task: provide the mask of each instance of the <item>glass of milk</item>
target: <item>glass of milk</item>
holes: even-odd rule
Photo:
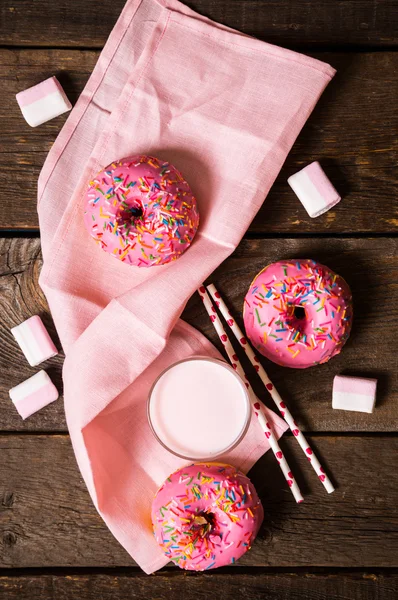
[[[159,443],[175,455],[190,460],[212,460],[231,450],[239,443],[247,432],[251,415],[251,408],[247,390],[242,380],[228,364],[221,360],[204,357],[193,357],[173,364],[162,373],[153,384],[148,398],[148,419],[152,430]]]

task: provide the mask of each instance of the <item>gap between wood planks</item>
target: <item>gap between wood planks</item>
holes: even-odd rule
[[[324,239],[328,238],[345,239],[369,239],[392,238],[398,237],[398,231],[384,232],[360,232],[350,233],[346,232],[342,233],[330,233],[326,232],[312,233],[308,232],[298,233],[283,232],[261,233],[247,231],[241,240],[289,239]],[[19,229],[15,230],[9,229],[2,230],[0,226],[0,238],[8,239],[15,238],[31,238],[35,239],[40,238],[40,230],[36,229],[28,229],[30,230]]]
[[[381,438],[386,437],[393,438],[398,437],[398,431],[326,431],[315,431],[305,430],[305,435],[314,438],[341,437],[342,438],[361,438],[365,435],[372,438]],[[34,436],[39,437],[50,437],[48,436],[64,438],[69,437],[69,431],[49,430],[44,430],[37,429],[33,430],[0,430],[0,438],[13,437],[30,437]],[[283,435],[284,438],[290,438],[294,436],[291,431],[287,430]]]
[[[268,576],[286,574],[286,575],[319,576],[340,574],[349,575],[361,575],[369,577],[385,574],[398,574],[398,567],[392,567],[293,567],[286,567],[240,566],[237,562],[233,567],[221,567],[209,574],[227,575],[231,574],[248,575],[252,574],[257,575],[263,574]],[[39,575],[68,576],[102,575],[140,577],[148,577],[139,566],[117,567],[44,567],[0,568],[0,577],[23,577]],[[172,578],[181,575],[192,577],[202,577],[203,572],[184,571],[171,565],[162,568],[162,570],[151,575],[157,577],[163,576]]]
[[[398,52],[398,46],[390,44],[384,46],[368,45],[355,45],[343,44],[335,46],[331,44],[327,44],[320,46],[315,44],[307,43],[302,45],[298,44],[283,44],[283,48],[291,50],[295,52],[306,54],[315,53],[319,55],[323,53],[336,53],[340,52],[347,53],[373,53],[394,52]],[[89,52],[95,52],[102,51],[104,45],[95,46],[94,47],[81,45],[71,46],[51,45],[47,46],[31,45],[26,45],[0,44],[0,50],[12,50],[19,51],[28,50],[49,51],[60,50],[62,51],[69,50]],[[282,47],[282,43],[274,45]]]

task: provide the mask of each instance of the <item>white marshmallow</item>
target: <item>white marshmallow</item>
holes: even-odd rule
[[[319,216],[337,204],[341,198],[318,162],[313,162],[300,171],[289,177],[288,182],[311,218]]]
[[[59,397],[58,391],[45,371],[40,371],[10,390],[9,394],[12,401],[21,417],[25,419],[45,406],[54,401]]]
[[[17,94],[16,98],[25,119],[31,127],[35,127],[60,115],[70,110],[72,106],[56,77],[52,77],[32,87]]]

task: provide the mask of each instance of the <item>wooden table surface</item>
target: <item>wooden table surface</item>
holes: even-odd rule
[[[10,328],[33,314],[41,313],[52,334],[56,336],[44,297],[38,286],[41,258],[36,205],[36,181],[44,159],[65,120],[65,115],[33,130],[23,121],[14,94],[56,73],[71,100],[75,102],[122,7],[122,0],[2,0],[0,32],[0,186],[1,192],[0,259],[0,597],[9,600],[85,599],[95,600],[222,598],[326,600],[341,599],[391,600],[398,598],[398,435],[397,315],[398,293],[396,159],[398,69],[397,4],[395,0],[192,0],[187,4],[207,16],[265,40],[303,52],[331,63],[338,71],[298,139],[266,201],[238,249],[211,277],[238,314],[251,279],[266,263],[285,257],[314,257],[341,273],[351,285],[356,306],[352,336],[341,354],[326,365],[303,371],[288,370],[267,362],[266,367],[331,474],[338,489],[328,497],[291,435],[286,434],[280,443],[298,477],[306,501],[297,507],[270,453],[263,457],[250,473],[265,506],[265,522],[252,549],[236,566],[204,574],[187,573],[170,566],[152,576],[145,576],[109,532],[94,509],[77,468],[67,432],[61,399],[23,422],[9,400],[8,389],[37,371],[27,364],[10,333]],[[343,197],[343,202],[324,215],[312,221],[286,183],[288,176],[312,160],[319,160]],[[377,407],[373,415],[331,410],[331,387],[335,373],[378,377]],[[218,344],[198,298],[191,298],[183,317]],[[62,355],[44,365],[61,389]],[[259,386],[257,392],[268,402]]]

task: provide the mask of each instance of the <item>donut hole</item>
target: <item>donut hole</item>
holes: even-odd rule
[[[211,532],[214,527],[216,523],[216,518],[213,512],[202,512],[194,516],[193,522],[193,528],[196,529],[201,530],[201,534],[202,536],[206,534]]]
[[[207,512],[203,515],[206,520],[207,523],[212,527],[214,526],[216,522],[216,518],[213,512]]]
[[[144,212],[142,208],[143,207],[136,206],[138,207],[132,207],[130,211],[134,219],[135,218],[140,218],[143,216]]]
[[[142,206],[134,206],[127,208],[122,208],[119,212],[117,217],[119,225],[123,226],[126,225],[133,224],[135,220],[141,218],[144,213]]]
[[[306,317],[305,307],[299,305],[294,307],[294,311],[293,312],[295,319],[300,320],[305,319]]]

